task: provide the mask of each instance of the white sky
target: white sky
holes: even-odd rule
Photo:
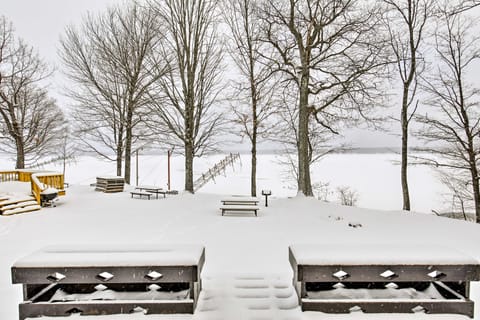
[[[108,6],[117,3],[121,3],[126,2],[123,0],[0,0],[0,15],[6,16],[8,20],[12,22],[16,31],[16,35],[22,38],[37,49],[42,58],[57,68],[57,74],[53,80],[51,88],[51,95],[57,99],[59,104],[66,103],[66,99],[62,96],[61,92],[64,85],[64,80],[60,73],[61,68],[57,54],[57,50],[59,46],[59,38],[68,24],[79,24],[83,16],[88,12],[98,12],[103,10]],[[381,147],[385,146],[392,147],[400,146],[400,138],[382,133],[354,129],[346,131],[347,140],[356,146],[367,147]],[[398,124],[393,124],[393,126],[398,126]]]

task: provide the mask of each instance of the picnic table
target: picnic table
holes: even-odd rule
[[[145,191],[156,195],[156,199],[158,199],[158,195],[161,194],[165,197],[167,192],[160,187],[154,186],[142,185],[144,186],[137,186],[134,188],[140,191]]]
[[[257,213],[260,208],[258,206],[259,199],[256,197],[232,196],[232,197],[221,199],[222,205],[220,209],[222,212],[222,216],[228,212],[238,212],[236,213],[253,212],[257,217]]]
[[[470,281],[480,281],[480,265],[479,261],[459,251],[446,247],[431,245],[395,245],[315,244],[290,245],[289,252],[290,263],[294,271],[294,284],[297,290],[300,304],[303,311],[318,311],[328,313],[348,313],[354,311],[362,311],[366,313],[410,313],[414,312],[437,313],[454,313],[473,317],[474,302],[469,299]]]
[[[139,308],[143,309],[148,314],[193,313],[196,305],[201,288],[200,274],[205,260],[204,247],[199,245],[137,245],[93,246],[78,247],[62,246],[45,248],[17,261],[12,267],[12,282],[23,284],[24,301],[19,305],[19,319],[42,316],[63,316],[75,313],[86,315],[114,314],[129,313]]]

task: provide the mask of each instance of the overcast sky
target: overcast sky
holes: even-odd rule
[[[57,68],[57,74],[60,67],[57,52],[59,44],[59,38],[68,24],[80,24],[82,17],[88,12],[98,12],[103,10],[108,6],[117,3],[123,3],[125,0],[0,0],[0,15],[6,16],[8,20],[12,22],[16,31],[16,35],[22,38],[37,49],[40,55],[48,62]],[[346,135],[349,142],[356,146],[367,147],[396,147],[400,146],[400,138],[390,135],[362,130],[349,130]],[[60,105],[66,101],[61,94],[61,88],[65,81],[58,74],[52,82],[52,96],[56,98]]]

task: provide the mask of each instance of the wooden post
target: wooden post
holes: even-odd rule
[[[168,179],[167,184],[169,192],[171,188],[171,161],[170,159],[172,154],[172,150],[168,150],[167,152],[168,166]]]
[[[139,175],[139,171],[138,158],[139,160],[138,155],[138,148],[136,151],[136,186],[138,186]]]

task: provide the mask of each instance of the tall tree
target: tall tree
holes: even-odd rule
[[[122,176],[122,159],[125,158],[124,169],[125,182],[130,183],[132,145],[142,137],[141,125],[146,116],[144,110],[150,99],[149,93],[158,79],[163,76],[164,64],[158,60],[156,55],[162,40],[162,32],[154,12],[134,2],[126,7],[111,7],[103,14],[97,16],[89,15],[84,19],[80,31],[72,26],[67,28],[64,36],[61,40],[61,57],[66,68],[66,73],[75,86],[68,90],[68,94],[76,103],[74,117],[79,125],[77,131],[81,134],[84,145],[100,155],[117,163],[117,175]],[[115,158],[111,157],[106,149],[114,152]]]
[[[461,14],[451,14],[451,10],[443,8],[440,20],[435,37],[435,48],[438,59],[435,73],[426,78],[425,88],[429,96],[428,104],[430,108],[428,113],[416,115],[417,120],[424,125],[424,129],[420,132],[419,137],[425,140],[425,146],[418,149],[431,157],[423,157],[424,162],[440,169],[447,175],[447,185],[457,197],[461,199],[462,210],[465,210],[466,204],[471,203],[476,216],[476,222],[480,224],[480,106],[479,102],[480,92],[469,80],[468,73],[472,70],[472,66],[480,61],[480,37],[475,33],[476,27],[472,19]]]
[[[0,17],[0,132],[1,150],[16,154],[16,168],[20,169],[36,161],[40,158],[47,155],[57,146],[56,133],[64,123],[64,117],[54,100],[48,97],[47,91],[41,87],[42,81],[51,74],[47,66],[35,52],[33,48],[15,37],[13,27],[4,17]]]
[[[195,156],[200,156],[214,147],[214,139],[223,120],[222,116],[214,109],[220,92],[223,87],[220,82],[222,71],[222,48],[217,32],[218,0],[165,0],[163,1],[153,1],[151,5],[157,13],[166,29],[166,39],[162,51],[164,58],[168,63],[168,71],[166,77],[159,79],[159,84],[163,93],[164,99],[154,98],[155,107],[153,112],[156,116],[162,132],[167,132],[163,141],[173,147],[178,147],[182,150],[185,157],[185,190],[194,193],[193,176],[193,161]]]
[[[277,52],[274,58],[275,72],[280,73],[285,80],[295,84],[298,98],[298,143],[297,147],[298,159],[298,192],[309,196],[313,196],[310,174],[309,149],[309,131],[310,118],[314,118],[318,124],[333,133],[338,133],[337,118],[345,118],[347,114],[352,118],[363,116],[370,106],[377,104],[375,92],[380,83],[379,68],[384,64],[378,60],[383,50],[381,40],[375,32],[377,23],[376,14],[363,1],[349,0],[317,0],[313,1],[301,0],[266,0],[260,10],[260,15],[263,25],[262,39]]]
[[[282,144],[284,151],[285,164],[289,166],[292,177],[297,181],[299,172],[298,167],[298,156],[296,149],[299,143],[298,126],[299,111],[298,104],[298,99],[295,90],[287,87],[276,91],[275,104],[279,107],[273,116],[277,123],[273,131],[272,140]],[[334,143],[333,140],[335,134],[330,130],[322,126],[318,126],[314,118],[310,116],[309,120],[308,151],[307,159],[310,166],[332,153],[346,149],[344,145]]]
[[[435,0],[382,0],[387,7],[385,19],[389,34],[389,40],[397,70],[401,83],[401,100],[400,113],[401,135],[401,181],[403,201],[403,210],[410,210],[411,205],[408,179],[409,126],[419,105],[418,94],[419,77],[424,69],[422,50],[425,41],[427,22],[434,12],[433,11]]]
[[[267,61],[260,52],[266,53],[265,45],[259,39],[261,26],[255,13],[256,0],[227,0],[223,9],[224,17],[230,30],[231,40],[229,53],[239,72],[239,76],[235,83],[235,96],[233,108],[233,122],[240,126],[241,136],[246,136],[251,144],[251,166],[250,189],[252,197],[257,195],[256,179],[257,171],[257,147],[259,138],[266,137],[273,127],[266,122],[275,111],[273,100],[274,94],[274,80]]]

